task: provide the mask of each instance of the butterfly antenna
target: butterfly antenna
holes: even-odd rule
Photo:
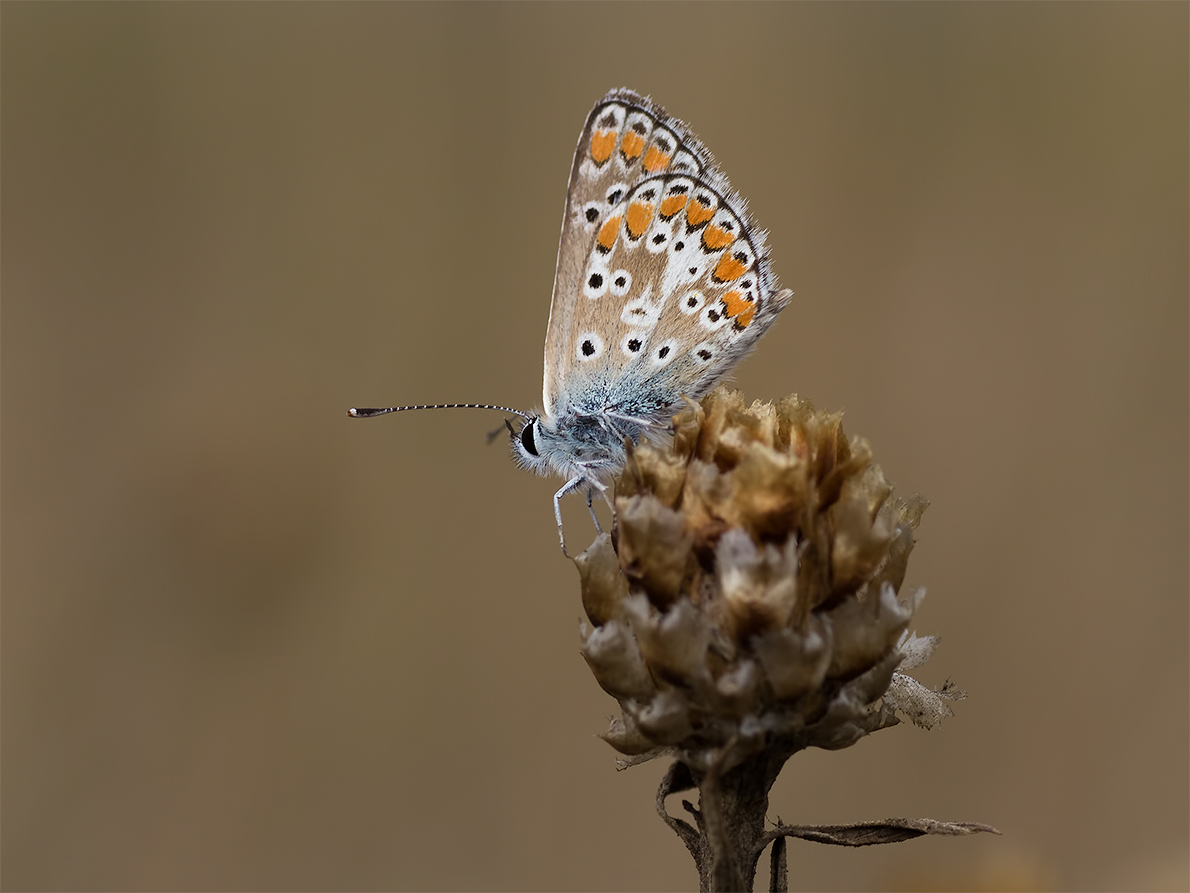
[[[352,408],[347,411],[348,415],[355,418],[368,418],[397,412],[413,410],[449,409],[467,408],[490,410],[514,414],[526,419],[533,419],[532,415],[522,411],[507,407],[489,404],[453,403],[451,404],[431,404],[411,405],[381,408]]]

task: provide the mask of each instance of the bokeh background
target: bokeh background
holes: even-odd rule
[[[487,400],[531,408],[540,400],[541,357],[559,225],[573,145],[589,107],[613,85],[647,92],[694,126],[770,232],[775,268],[797,298],[735,380],[753,398],[803,393],[870,440],[888,477],[930,499],[908,580],[930,588],[914,628],[945,639],[921,677],[934,685],[951,676],[971,697],[934,733],[902,725],[841,752],[799,754],[774,789],[770,816],[804,824],[904,815],[994,823],[1003,837],[925,840],[859,851],[792,843],[792,883],[806,889],[1187,889],[1188,879],[1188,429],[1188,6],[1184,4],[727,5],[5,4],[0,12],[3,303],[2,884],[9,890],[690,889],[696,878],[687,851],[652,811],[662,763],[616,773],[613,750],[594,737],[614,710],[577,654],[578,578],[555,544],[549,481],[526,476],[484,438],[497,414],[428,412],[360,423],[343,415],[348,405]],[[591,536],[580,499],[565,506],[572,543]]]

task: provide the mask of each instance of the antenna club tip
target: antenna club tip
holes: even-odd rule
[[[358,418],[359,416],[358,410],[355,408],[349,408],[346,414],[350,417],[354,417]]]

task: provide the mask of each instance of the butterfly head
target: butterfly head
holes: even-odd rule
[[[548,460],[543,458],[538,444],[541,419],[536,415],[530,415],[519,430],[509,423],[510,442],[514,459],[522,467],[540,474],[548,473]]]
[[[626,460],[624,434],[597,416],[574,413],[564,413],[559,417],[531,414],[519,429],[509,425],[512,456],[520,467],[541,475],[557,474],[569,478],[580,477],[599,480],[618,472]]]

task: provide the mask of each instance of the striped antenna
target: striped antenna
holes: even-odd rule
[[[528,419],[532,419],[533,415],[512,408],[488,404],[454,403],[450,404],[433,404],[411,405],[382,408],[352,408],[347,411],[348,415],[355,418],[369,418],[396,412],[414,410],[445,409],[468,408],[493,410],[513,414]]]

